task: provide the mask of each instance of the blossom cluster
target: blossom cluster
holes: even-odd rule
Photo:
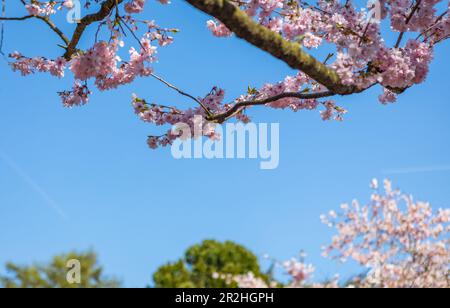
[[[283,81],[276,84],[266,84],[258,91],[256,97],[257,99],[273,97],[287,92],[294,93],[319,93],[326,90],[323,86],[315,82],[303,73],[299,72],[296,76],[287,76]],[[339,107],[332,100],[325,101],[321,101],[318,99],[301,99],[293,97],[286,98],[283,98],[267,104],[267,106],[277,109],[283,109],[288,108],[295,112],[302,110],[314,110],[323,105],[326,109],[320,112],[323,120],[329,120],[331,119],[342,120],[344,115],[347,111]],[[246,101],[252,97],[245,97]]]
[[[300,73],[295,76],[289,76],[282,82],[275,84],[266,84],[260,89],[249,89],[249,93],[239,98],[234,102],[229,104],[224,103],[225,95],[225,90],[215,87],[203,98],[197,98],[200,106],[183,110],[173,107],[164,106],[155,103],[149,104],[144,100],[134,94],[132,100],[132,104],[136,114],[144,121],[158,126],[169,125],[175,128],[170,130],[165,134],[160,136],[150,136],[148,139],[148,144],[150,148],[155,149],[161,146],[171,145],[173,141],[179,138],[191,138],[195,139],[204,136],[214,140],[220,139],[220,135],[215,130],[217,123],[208,120],[208,116],[212,116],[224,113],[230,110],[236,104],[248,101],[254,101],[261,100],[279,95],[288,92],[297,93],[301,92],[310,93],[321,92],[324,88],[318,84],[314,84],[311,79],[302,73]],[[338,106],[332,101],[321,102],[317,99],[302,99],[289,97],[280,99],[266,104],[267,107],[278,109],[283,109],[288,108],[294,111],[305,110],[314,110],[323,105],[323,109],[320,113],[323,120],[329,120],[334,119],[340,121],[347,111]],[[236,111],[232,117],[238,121],[244,123],[250,122],[250,118],[244,112],[246,108],[242,107]],[[188,125],[190,134],[181,134],[179,125]],[[311,88],[306,87],[312,84]],[[196,127],[199,125],[203,127]]]
[[[343,84],[361,91],[379,83],[384,89],[378,99],[384,104],[395,102],[399,93],[412,86],[423,82],[427,77],[436,44],[450,37],[450,2],[442,14],[438,9],[442,9],[442,0],[386,0],[368,1],[367,5],[358,5],[348,1],[328,0],[305,1],[279,0],[228,0],[261,25],[279,34],[285,39],[299,44],[299,48],[316,49],[322,46],[330,52],[324,63],[337,72]],[[89,49],[71,51],[69,55],[52,60],[42,57],[26,57],[17,52],[12,54],[11,68],[25,76],[37,72],[47,72],[56,77],[64,77],[65,69],[69,68],[75,80],[72,90],[59,92],[64,106],[71,107],[86,104],[89,99],[91,81],[99,91],[110,90],[133,82],[136,78],[154,75],[152,65],[156,60],[157,44],[161,47],[172,44],[177,29],[161,28],[152,20],[142,20],[135,16],[144,11],[147,0],[126,0],[117,4],[105,18],[99,21],[95,39]],[[257,102],[288,93],[305,94],[316,94],[328,91],[328,88],[300,72],[275,83],[267,83],[259,89],[248,87],[250,91],[226,104],[224,91],[215,86],[209,95],[196,99],[197,106],[186,110],[158,105],[139,107],[144,101],[136,97],[133,101],[136,112],[142,120],[159,126],[180,123],[195,127],[195,117],[199,117],[204,125],[204,136],[214,139],[219,138],[214,129],[217,123],[232,119],[246,123],[251,120],[245,112],[254,104],[245,104],[230,115],[220,117],[244,102]],[[335,101],[315,98],[301,99],[298,95],[271,101],[264,106],[277,109],[289,109],[294,111],[319,109],[323,120],[342,120],[347,111],[336,105]],[[60,10],[74,8],[74,0],[43,1],[23,1],[24,7],[30,15],[49,21],[50,16]],[[152,148],[171,144],[180,135],[169,132],[163,135],[149,137],[148,144]],[[220,21],[210,20],[207,25],[214,35],[220,37],[229,37],[233,33]],[[128,47],[129,58],[123,61],[121,56],[127,38],[134,38],[139,48]],[[384,23],[389,23],[391,29],[398,38],[396,43],[386,39]],[[156,0],[162,4],[170,4],[169,0]],[[85,8],[90,9],[92,1],[86,1]],[[106,33],[110,36],[99,40],[98,36]],[[144,26],[144,34],[137,35]],[[101,31],[106,26],[108,31]]]
[[[151,123],[158,126],[167,125],[172,126],[170,130],[165,134],[161,136],[149,136],[148,141],[149,148],[155,149],[161,146],[167,146],[172,144],[174,140],[179,138],[183,139],[200,138],[204,136],[213,140],[221,137],[215,131],[216,124],[206,120],[207,111],[201,107],[191,108],[182,111],[176,108],[154,104],[149,104],[144,100],[139,98],[135,95],[133,95],[132,105],[139,118],[145,122]],[[224,90],[215,88],[204,98],[199,100],[202,104],[210,112],[217,112],[223,108],[221,104],[224,98]]]
[[[130,0],[129,2],[125,4],[125,11],[130,14],[135,14],[143,12],[145,6],[146,0]],[[169,4],[170,2],[170,0],[156,0],[163,4]]]
[[[395,90],[401,90],[423,82],[426,78],[433,55],[433,50],[436,43],[450,36],[450,17],[447,11],[441,15],[437,15],[437,5],[442,1],[436,0],[419,1],[413,0],[382,0],[375,2],[369,1],[366,8],[360,8],[348,1],[326,0],[318,0],[316,5],[306,1],[276,0],[250,0],[248,1],[231,1],[262,25],[280,34],[287,40],[296,42],[309,49],[326,44],[334,47],[334,62],[329,65],[339,73],[343,83],[365,89],[377,83],[388,89],[379,99],[384,103],[395,101]],[[381,24],[385,19],[389,19],[392,31],[399,33],[399,41],[391,48],[383,38]],[[231,32],[221,22],[210,20],[207,27],[218,37],[230,36]],[[400,44],[405,32],[418,33],[418,39],[409,39],[404,46]]]
[[[161,28],[153,21],[140,21],[146,28],[142,38],[137,41],[140,47],[138,51],[133,47],[129,47],[129,60],[124,62],[119,55],[121,48],[125,46],[122,38],[126,37],[124,26],[137,38],[135,33],[139,30],[138,22],[129,15],[123,16],[109,17],[99,25],[99,30],[105,24],[110,34],[110,40],[98,41],[90,48],[85,51],[79,50],[68,59],[61,57],[55,60],[51,60],[41,57],[28,58],[16,51],[9,56],[15,61],[11,63],[12,70],[20,72],[23,76],[38,72],[47,72],[54,76],[63,77],[66,69],[69,68],[75,79],[73,89],[59,93],[64,106],[69,107],[82,105],[88,102],[90,91],[88,87],[88,81],[93,80],[96,87],[101,91],[114,89],[122,85],[131,83],[138,77],[145,77],[151,75],[153,71],[150,66],[156,59],[157,48],[152,44],[156,41],[159,46],[167,46],[173,42],[173,37],[169,35],[178,30]],[[36,2],[25,6],[31,15],[47,15],[54,14],[57,3],[53,1],[44,3]],[[61,7],[72,8],[73,4],[72,0],[67,0],[60,3]],[[168,1],[160,0],[164,4],[170,3]],[[137,1],[143,5],[145,1]]]
[[[28,58],[24,56],[18,52],[13,52],[15,53],[10,54],[10,57],[17,60],[11,64],[13,71],[18,71],[24,76],[37,72],[48,72],[52,75],[59,78],[64,77],[64,72],[66,65],[66,61],[64,58],[60,58],[53,60],[46,59],[42,57]]]
[[[322,216],[323,222],[338,231],[331,244],[324,248],[324,255],[344,261],[350,258],[369,269],[369,273],[361,282],[361,286],[372,287],[392,287],[396,288],[415,287],[450,287],[450,209],[439,209],[435,213],[428,202],[415,202],[412,197],[392,188],[391,181],[384,181],[384,192],[381,194],[378,182],[374,180],[372,184],[374,191],[371,197],[371,202],[364,206],[355,201],[351,204],[342,204],[342,213],[330,212],[328,216]]]
[[[250,272],[245,274],[237,275],[223,274],[217,273],[213,275],[213,278],[223,280],[229,284],[236,283],[239,288],[277,288],[281,287],[288,288],[339,288],[339,276],[337,275],[332,279],[322,283],[314,282],[313,278],[315,271],[314,265],[305,263],[305,255],[304,254],[299,258],[293,258],[285,262],[281,263],[276,262],[277,267],[281,268],[285,274],[289,277],[288,282],[283,284],[272,279],[264,279],[255,275],[254,273]]]
[[[59,2],[53,1],[45,2],[33,1],[29,4],[25,4],[25,7],[29,14],[33,16],[49,16],[54,14],[59,10],[64,9],[62,8],[71,9],[75,6],[74,5],[73,0],[64,0],[64,1],[57,3]]]
[[[268,283],[264,280],[253,273],[249,272],[250,273],[240,275],[236,275],[216,273],[212,274],[214,279],[219,279],[224,281],[228,284],[236,283],[240,289],[241,288],[260,289],[269,288]],[[274,282],[269,286],[271,287],[276,287],[276,283]]]
[[[359,275],[345,284],[340,283],[338,274],[333,279],[324,283],[315,283],[312,279],[315,267],[305,263],[304,256],[279,264],[290,278],[285,287],[307,287],[330,288],[338,287],[385,288],[450,288],[450,208],[434,211],[428,202],[415,202],[412,197],[398,190],[394,190],[390,181],[385,180],[382,190],[377,180],[373,180],[372,184],[373,192],[370,203],[366,205],[361,205],[356,201],[341,206],[341,212],[331,211],[326,215],[321,216],[321,221],[338,232],[332,239],[331,244],[323,248],[324,256],[344,262],[351,259],[357,262],[365,268],[364,275]],[[251,273],[244,275],[226,277],[228,281],[236,282],[242,288],[269,287],[277,286],[276,282],[267,282]]]

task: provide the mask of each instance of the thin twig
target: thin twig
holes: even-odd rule
[[[212,116],[212,114],[210,110],[198,99],[191,95],[181,90],[175,86],[166,81],[162,78],[152,73],[151,76],[161,82],[168,87],[174,90],[180,94],[181,95],[189,98],[193,100],[201,106],[207,114],[208,116]]]
[[[18,17],[0,17],[0,21],[21,21],[29,19],[36,17],[32,15],[26,15],[28,16]]]
[[[51,21],[49,17],[26,15],[28,16],[18,17],[0,17],[0,21],[22,21],[35,18],[40,20],[42,21],[49,26],[51,30],[55,32],[64,42],[67,46],[69,44],[69,40],[61,30]]]
[[[200,105],[209,116],[211,116],[212,115],[210,111],[200,100],[189,94],[181,90],[175,86],[166,81],[162,78],[154,74],[151,74],[151,76],[164,84],[170,88],[176,91],[180,94],[189,98],[193,100]],[[116,17],[119,18],[119,24],[121,24],[121,20],[123,22],[125,26],[140,45],[143,50],[145,50],[145,48],[142,43],[136,35],[135,33],[123,19],[122,17],[118,16]]]
[[[118,16],[116,17],[119,18],[119,25],[121,25],[120,21],[122,21],[123,22],[125,26],[129,31],[135,39],[140,45],[140,47],[144,50],[146,49],[143,45],[141,41],[137,36],[135,33],[126,22],[122,17]]]
[[[420,33],[416,39],[416,40],[420,39],[420,37],[424,36],[430,31],[437,26],[442,19],[448,14],[448,11],[446,11],[440,15],[433,24],[421,33]],[[429,37],[428,35],[427,37]]]

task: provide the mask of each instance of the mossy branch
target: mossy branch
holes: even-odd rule
[[[185,0],[198,9],[218,19],[240,38],[267,52],[286,63],[291,67],[302,71],[310,77],[326,87],[335,94],[349,94],[359,92],[356,88],[343,85],[338,74],[332,69],[305,52],[300,44],[286,40],[282,36],[259,24],[236,6],[227,0]]]

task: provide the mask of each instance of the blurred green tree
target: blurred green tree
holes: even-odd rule
[[[34,264],[30,266],[23,266],[12,263],[6,264],[6,276],[0,276],[0,286],[4,288],[115,288],[120,287],[121,283],[114,279],[105,277],[103,268],[98,263],[98,259],[95,252],[90,251],[81,253],[73,252],[55,256],[49,264]],[[72,267],[68,266],[70,260],[78,260],[80,265],[80,283],[70,283],[66,277]]]
[[[262,273],[260,267],[257,257],[250,251],[244,247],[230,241],[222,243],[214,240],[207,240],[200,244],[190,247],[186,252],[184,257],[176,262],[167,264],[159,268],[153,276],[154,286],[158,288],[213,288],[238,287],[235,283],[228,283],[223,279],[216,279],[213,277],[215,273],[237,275],[252,272],[257,276],[267,280],[268,276]]]

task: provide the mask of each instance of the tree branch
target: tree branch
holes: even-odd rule
[[[244,12],[227,0],[185,0],[189,3],[200,10],[218,19],[224,24],[240,38],[267,52],[286,63],[291,67],[302,71],[310,77],[326,87],[331,91],[337,94],[347,94],[361,92],[358,88],[343,85],[338,74],[332,69],[305,52],[300,44],[285,40],[281,35],[257,23]]]
[[[227,120],[238,112],[243,108],[251,106],[256,106],[265,105],[286,98],[295,98],[307,100],[308,99],[317,99],[336,95],[330,91],[323,91],[325,92],[311,93],[287,92],[278,95],[263,99],[250,101],[244,101],[236,103],[234,106],[227,111],[223,113],[212,116],[208,120],[213,122],[215,121],[221,123]]]
[[[21,21],[33,18],[36,16],[30,15],[27,16],[19,17],[0,17],[0,21]]]
[[[68,46],[70,41],[69,40],[63,32],[51,21],[49,17],[35,16],[40,20],[41,20],[49,26],[51,30],[52,30],[63,40],[66,45],[67,46]]]
[[[413,17],[416,12],[419,8],[421,4],[422,0],[418,0],[416,4],[413,8],[409,15],[406,19],[405,24],[407,26]],[[397,41],[395,45],[395,48],[399,48],[400,45],[403,38],[405,34],[405,32],[404,31],[399,34]]]
[[[47,24],[50,28],[53,31],[63,40],[66,45],[70,44],[69,43],[69,40],[61,30],[51,21],[49,17],[45,16],[46,17],[42,16],[26,15],[28,16],[18,17],[0,17],[0,21],[22,21],[31,19],[35,18],[40,20]]]
[[[72,56],[77,50],[77,46],[84,32],[89,25],[95,22],[101,21],[109,15],[116,5],[121,4],[124,0],[107,0],[102,3],[100,10],[96,13],[87,15],[81,19],[76,28],[68,45],[67,50],[64,56],[67,60],[70,60]]]

